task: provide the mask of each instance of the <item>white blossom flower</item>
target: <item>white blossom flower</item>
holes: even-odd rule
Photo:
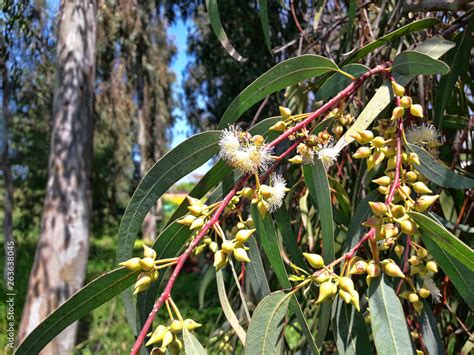
[[[270,179],[271,181],[271,196],[267,200],[269,207],[269,212],[273,212],[280,208],[283,202],[284,197],[287,190],[286,187],[286,181],[281,175],[273,174]]]
[[[423,124],[421,125],[413,126],[407,129],[405,134],[406,140],[410,143],[422,146],[426,146],[431,148],[440,146],[440,134],[434,126],[430,124]]]
[[[433,302],[438,303],[441,301],[442,295],[439,289],[436,285],[432,278],[428,277],[425,277],[423,281],[425,281],[424,282],[423,286],[430,291]]]
[[[330,141],[330,142],[326,143],[317,153],[318,159],[321,160],[325,168],[328,169],[334,162],[337,158],[341,150],[340,148],[336,147],[334,143]]]
[[[272,149],[263,144],[257,145],[251,141],[251,136],[234,126],[230,126],[230,127],[222,131],[219,142],[220,156],[232,166],[240,170],[245,173],[257,173],[258,171],[267,169],[272,159]]]

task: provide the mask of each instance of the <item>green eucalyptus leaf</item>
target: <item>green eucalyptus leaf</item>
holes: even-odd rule
[[[376,349],[379,354],[391,354],[406,355],[415,353],[406,322],[405,315],[401,303],[392,286],[388,282],[388,277],[383,275],[371,280],[369,290],[369,304],[372,330]]]
[[[136,279],[139,272],[133,272],[123,268],[118,268],[99,277],[89,283],[67,300],[43,321],[25,338],[16,351],[16,354],[37,354],[65,328],[86,315],[120,293],[131,285]]]
[[[465,59],[470,57],[470,53],[472,46],[472,37],[471,35],[474,29],[474,20],[471,19],[466,29],[458,35],[458,45],[452,56],[448,56],[451,69],[450,74],[440,79],[438,90],[433,101],[434,109],[434,121],[439,128],[445,126],[444,117],[444,112],[450,98],[452,97],[458,77],[469,68],[469,61]]]
[[[424,149],[414,144],[408,144],[409,150],[417,154],[422,164],[415,166],[418,171],[429,180],[441,187],[457,189],[465,189],[474,188],[474,179],[464,176],[455,173],[446,165],[438,159],[434,157]]]
[[[117,240],[117,261],[127,260],[131,257],[135,240],[140,229],[145,216],[161,195],[165,192],[177,181],[203,164],[218,152],[219,131],[209,131],[192,136],[169,152],[153,165],[143,178],[135,191],[123,216],[120,225]]]
[[[335,333],[336,342],[338,353],[342,355],[348,355],[352,354],[356,355],[361,354],[368,355],[373,354],[373,350],[362,314],[356,311],[352,305],[347,304],[338,296],[333,303],[332,312],[332,328]]]
[[[258,301],[262,300],[266,296],[271,292],[261,257],[258,245],[254,237],[251,237],[248,242],[249,252],[249,257],[251,261],[248,263],[246,268],[250,281],[251,286],[257,300]]]
[[[436,74],[444,75],[449,73],[450,69],[448,65],[441,61],[433,58],[428,55],[412,50],[408,50],[399,54],[394,60],[391,67],[394,72],[403,75],[438,75]]]
[[[389,33],[370,43],[358,50],[347,58],[340,66],[355,62],[363,58],[368,54],[372,52],[383,45],[387,44],[403,36],[405,36],[413,32],[416,32],[439,24],[441,22],[435,18],[427,18],[420,20],[411,22],[408,24],[394,31]]]
[[[246,62],[247,58],[242,57],[232,45],[229,40],[225,32],[220,19],[218,4],[218,0],[206,0],[206,6],[211,24],[213,30],[219,41],[226,51],[231,56],[235,59],[240,62]]]
[[[416,222],[419,226],[420,232],[423,240],[427,238],[430,239],[454,258],[464,265],[469,271],[474,272],[474,251],[468,246],[451,233],[440,224],[428,216],[417,212],[407,212]]]
[[[258,0],[259,10],[259,15],[262,28],[266,45],[270,53],[273,54],[272,52],[270,36],[269,24],[268,17],[268,7],[267,0]]]
[[[203,355],[207,354],[207,353],[203,346],[193,334],[185,328],[183,328],[183,337],[185,354],[188,355]]]
[[[220,129],[224,128],[233,123],[244,113],[255,104],[270,94],[302,81],[333,71],[339,70],[338,66],[331,60],[321,56],[308,54],[286,60],[278,64],[263,74],[248,86],[233,100],[224,113],[219,124]]]
[[[336,96],[340,92],[352,82],[352,80],[346,76],[338,72],[331,75],[317,91],[315,95],[315,100],[325,100],[332,97]],[[360,77],[363,74],[370,70],[367,66],[355,63],[349,64],[340,69],[345,72],[350,74],[356,78]]]
[[[244,354],[277,354],[277,344],[282,335],[283,325],[283,320],[287,313],[291,295],[286,294],[282,291],[277,291],[266,296],[257,306],[253,314],[248,330]]]
[[[291,284],[288,279],[288,275],[280,253],[276,232],[274,228],[273,221],[269,213],[265,218],[262,218],[258,211],[256,206],[252,204],[251,211],[252,217],[255,224],[256,232],[260,243],[280,284],[285,288],[291,288]],[[290,307],[295,314],[306,338],[313,354],[319,354],[319,351],[307,322],[306,318],[296,297],[293,295],[290,301]]]
[[[438,323],[434,316],[429,304],[426,300],[423,300],[423,308],[421,313],[418,317],[418,321],[420,325],[424,343],[429,354],[435,354],[444,355],[445,351],[437,325]]]

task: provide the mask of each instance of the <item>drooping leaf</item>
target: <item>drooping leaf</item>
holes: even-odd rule
[[[137,278],[139,272],[132,272],[123,268],[119,268],[103,275],[92,281],[67,300],[42,322],[25,338],[16,351],[19,355],[37,354],[53,339],[63,330],[77,320],[83,317],[90,312],[103,304],[130,286]]]
[[[439,19],[433,18],[426,18],[421,20],[411,22],[408,24],[394,31],[389,33],[370,43],[358,50],[347,58],[341,65],[341,67],[347,64],[355,62],[363,58],[368,54],[372,52],[376,49],[397,39],[408,34],[428,28],[436,25],[440,23]]]
[[[205,301],[205,297],[208,287],[215,277],[215,269],[211,266],[212,267],[208,267],[203,276],[201,280],[198,295],[199,309],[203,309],[203,308]]]
[[[465,189],[474,188],[474,179],[460,175],[454,172],[442,162],[434,157],[424,149],[414,144],[408,144],[409,150],[417,154],[422,164],[415,166],[418,171],[429,180],[441,187],[457,189]]]
[[[432,240],[440,247],[458,261],[463,264],[466,268],[472,272],[474,272],[474,251],[468,246],[451,233],[440,224],[428,216],[417,212],[409,212],[409,215],[416,221],[419,226],[420,232],[423,240],[427,238]]]
[[[272,51],[270,37],[270,33],[268,19],[268,9],[267,0],[258,0],[259,8],[259,15],[262,28],[267,48],[272,55]]]
[[[206,6],[211,24],[211,26],[220,43],[228,53],[231,56],[235,59],[240,62],[246,62],[247,58],[242,57],[232,45],[229,40],[223,28],[220,18],[219,10],[218,5],[218,0],[206,0]]]
[[[429,234],[427,234],[422,237],[425,245],[443,271],[447,274],[450,280],[471,309],[474,309],[474,276],[472,271],[471,271],[459,261],[453,257],[437,244]]]
[[[438,75],[436,74],[444,75],[449,73],[450,69],[448,65],[441,61],[433,58],[428,55],[412,50],[408,50],[399,54],[394,60],[391,67],[394,72],[403,75]]]
[[[254,237],[251,237],[248,242],[250,263],[247,263],[247,270],[252,288],[252,289],[258,302],[261,300],[271,292],[265,272],[265,270],[260,254],[259,250],[258,245]]]
[[[282,291],[277,291],[265,297],[257,306],[252,316],[248,331],[247,341],[245,347],[245,354],[276,354],[277,343],[281,337],[283,326],[283,319],[287,313],[291,295],[286,294]]]
[[[383,275],[371,280],[369,291],[369,304],[372,330],[376,349],[379,354],[392,354],[403,355],[414,354],[414,350],[411,341],[405,317],[401,303],[392,286],[388,282],[388,277]]]
[[[315,95],[315,100],[325,100],[335,96],[351,83],[351,79],[346,76],[342,74],[337,72],[332,75],[317,91]],[[360,77],[363,74],[370,70],[367,66],[355,63],[353,64],[348,64],[340,69],[345,72],[350,74],[356,78]]]
[[[219,300],[223,311],[226,318],[233,329],[236,333],[243,345],[247,344],[246,343],[246,338],[247,334],[240,324],[238,319],[234,312],[230,303],[228,299],[223,276],[222,270],[219,270],[216,274],[216,278],[218,293]]]
[[[433,101],[434,109],[434,121],[439,129],[444,126],[444,112],[447,105],[448,101],[452,96],[455,86],[457,80],[460,75],[467,70],[469,66],[469,61],[465,58],[469,58],[472,45],[472,38],[471,34],[474,29],[474,20],[471,18],[467,27],[463,32],[458,35],[459,37],[458,45],[451,59],[450,65],[451,69],[449,75],[441,78],[437,92]]]
[[[334,301],[332,309],[332,328],[335,333],[336,342],[338,353],[342,355],[348,355],[352,354],[356,355],[361,354],[365,354],[369,355],[373,353],[372,347],[364,320],[362,314],[356,311],[353,306],[345,303],[342,299],[338,297]]]
[[[203,164],[218,152],[218,147],[219,131],[208,131],[191,137],[173,149],[164,156],[156,163],[152,167],[143,178],[135,191],[123,216],[120,225],[117,240],[117,261],[127,260],[131,257],[134,243],[145,216],[160,196],[177,181]]]
[[[260,243],[280,284],[285,288],[290,288],[291,286],[283,261],[280,254],[278,242],[271,215],[267,215],[265,219],[261,217],[255,205],[251,206],[251,214],[255,224]],[[319,354],[319,350],[314,339],[305,316],[297,300],[296,296],[292,296],[290,302],[291,309],[295,314],[311,349],[314,354]]]
[[[438,323],[434,316],[429,304],[426,300],[423,300],[423,308],[421,314],[417,317],[421,328],[421,332],[423,337],[423,341],[429,354],[437,354],[444,355],[445,351],[437,325]]]
[[[193,334],[185,328],[183,328],[183,337],[185,354],[188,355],[206,355],[207,353],[203,346]]]
[[[219,124],[220,129],[224,128],[233,123],[244,113],[255,104],[270,94],[302,81],[333,71],[339,70],[338,66],[331,60],[321,56],[315,55],[304,55],[286,60],[278,64],[263,74],[248,86],[233,100],[224,113]]]
[[[314,165],[305,165],[303,168],[305,180],[312,198],[315,202],[318,209],[321,226],[323,248],[323,258],[327,264],[334,260],[335,255],[334,246],[334,230],[332,209],[331,196],[326,171],[320,159],[317,159]]]

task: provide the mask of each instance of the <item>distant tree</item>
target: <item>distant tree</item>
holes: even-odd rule
[[[42,320],[81,287],[84,280],[88,255],[91,208],[91,181],[94,89],[96,42],[97,6],[95,1],[78,0],[61,2],[58,18],[59,18],[57,52],[57,85],[55,91],[53,110],[53,121],[48,180],[42,220],[41,236],[38,242],[34,265],[30,277],[28,293],[19,332],[20,340],[33,330]],[[61,337],[49,344],[45,351],[48,355],[69,352],[75,341],[77,325],[72,325],[63,332]]]

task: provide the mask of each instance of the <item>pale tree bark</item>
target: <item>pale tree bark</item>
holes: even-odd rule
[[[4,208],[4,213],[3,224],[5,261],[4,274],[4,285],[8,285],[8,274],[15,271],[9,268],[9,257],[11,254],[15,255],[15,251],[13,233],[13,182],[11,168],[8,155],[9,151],[8,144],[8,136],[10,117],[9,105],[10,99],[10,90],[8,69],[6,59],[8,55],[4,36],[0,34],[0,66],[2,73],[2,113],[0,125],[1,136],[0,137],[0,166],[3,173],[4,185],[4,198],[3,202]]]
[[[95,68],[97,8],[96,0],[62,0],[59,11],[57,57],[57,81],[54,100],[52,134],[47,187],[42,219],[41,233],[37,246],[34,263],[30,276],[28,292],[19,332],[20,341],[61,304],[83,286],[88,255],[91,211],[91,175],[93,124],[93,107]],[[43,354],[65,354],[70,353],[75,342],[77,327],[77,323],[68,327],[44,349]]]

